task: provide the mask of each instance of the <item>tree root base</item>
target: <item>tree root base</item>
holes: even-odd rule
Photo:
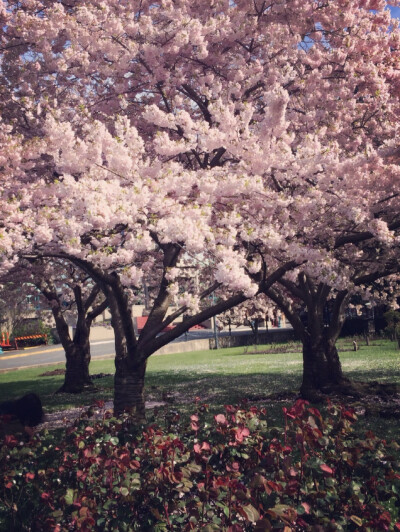
[[[54,393],[59,394],[78,394],[86,392],[94,392],[98,391],[98,389],[91,381],[90,383],[86,383],[82,386],[69,386],[64,384]]]

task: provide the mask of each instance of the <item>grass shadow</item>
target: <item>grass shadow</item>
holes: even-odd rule
[[[92,404],[95,399],[107,399],[112,398],[113,392],[113,381],[112,377],[107,377],[94,381],[95,389],[85,391],[79,394],[60,394],[56,393],[64,381],[63,376],[55,376],[53,377],[38,377],[34,379],[21,379],[20,381],[2,382],[0,390],[0,402],[16,399],[28,393],[33,392],[37,393],[40,397],[45,411],[63,410],[64,409],[88,405]]]

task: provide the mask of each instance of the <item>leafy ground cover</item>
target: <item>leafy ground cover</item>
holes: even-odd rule
[[[187,423],[181,423],[179,414],[171,411],[162,424],[134,427],[125,419],[115,419],[106,414],[104,420],[91,423],[89,419],[82,419],[79,424],[69,429],[61,440],[45,433],[22,446],[14,436],[7,436],[0,450],[0,464],[3,474],[0,484],[0,526],[2,530],[54,530],[59,532],[71,530],[144,531],[187,531],[191,530],[239,532],[244,531],[356,531],[400,530],[399,513],[400,478],[399,469],[399,445],[382,440],[369,433],[361,437],[351,426],[357,418],[353,410],[329,404],[325,416],[305,401],[298,400],[290,409],[283,408],[281,427],[268,427],[263,408],[228,405],[210,421],[207,415],[208,406],[197,402]]]

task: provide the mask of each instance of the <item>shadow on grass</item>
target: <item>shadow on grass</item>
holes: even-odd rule
[[[146,401],[154,401],[166,403],[161,409],[161,415],[171,409],[179,412],[185,419],[195,412],[197,402],[209,404],[210,415],[224,412],[224,405],[231,404],[236,405],[245,402],[249,405],[255,404],[260,407],[266,407],[269,426],[281,426],[283,422],[282,408],[293,404],[301,385],[301,372],[298,368],[290,370],[266,373],[257,372],[245,374],[238,373],[224,374],[215,372],[189,370],[161,371],[149,370],[146,379]],[[18,382],[2,382],[0,389],[0,401],[13,399],[31,391],[38,393],[42,399],[45,411],[61,410],[81,406],[90,406],[95,399],[110,400],[113,395],[113,377],[105,377],[94,380],[97,390],[75,395],[55,393],[63,381],[63,376],[27,378]],[[356,426],[361,433],[371,430],[379,436],[389,440],[398,438],[398,427],[397,420],[387,420],[375,415],[361,417]],[[388,372],[387,368],[366,370],[361,368],[345,372],[346,376],[358,381],[400,382],[400,371]],[[343,404],[349,404],[344,398]],[[149,411],[149,420],[152,415]],[[323,409],[322,405],[316,406]]]
[[[269,421],[273,424],[282,417],[282,407],[292,404],[300,387],[300,374],[288,374],[283,372],[270,374],[259,373],[222,375],[217,373],[193,372],[189,371],[165,375],[161,372],[153,372],[148,374],[146,381],[146,400],[166,401],[168,406],[177,410],[185,417],[195,412],[197,402],[201,404],[208,404],[211,413],[224,412],[224,405],[237,405],[245,402],[249,405],[254,404],[267,407]],[[272,401],[267,397],[280,392],[291,397],[283,401]]]
[[[63,375],[54,377],[39,377],[32,379],[26,379],[18,381],[6,382],[1,382],[0,393],[0,402],[16,399],[28,393],[33,392],[37,393],[41,399],[45,410],[59,410],[74,407],[89,405],[96,399],[102,399],[106,400],[112,397],[113,391],[113,381],[112,377],[107,377],[94,382],[96,390],[85,391],[80,394],[58,394],[56,393],[64,381]]]
[[[351,370],[345,371],[345,376],[354,381],[369,382],[392,383],[397,384],[400,389],[400,368],[396,371],[393,367],[393,373],[388,373],[387,368],[375,368],[372,370],[364,370],[366,369],[358,370]]]

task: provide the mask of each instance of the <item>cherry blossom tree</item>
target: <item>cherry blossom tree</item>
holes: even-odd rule
[[[1,30],[2,53],[2,145],[6,179],[2,190],[5,249],[2,267],[8,268],[21,252],[71,259],[99,283],[109,302],[116,335],[115,405],[117,412],[132,406],[139,416],[144,415],[143,383],[147,359],[154,351],[200,321],[224,311],[261,291],[268,294],[278,281],[296,283],[305,278],[338,293],[351,289],[359,280],[392,273],[391,262],[398,248],[399,151],[395,140],[399,125],[399,29],[382,0],[283,1],[162,1],[54,2],[32,0],[23,2],[3,1]],[[142,288],[143,279],[154,289],[153,307],[139,340],[135,338],[127,301]],[[357,259],[359,252],[364,260],[383,247],[376,270]],[[159,335],[165,326],[188,311],[192,315],[171,331]],[[178,305],[176,313],[167,318],[167,308],[173,301]],[[218,290],[219,301],[212,305],[208,296]]]
[[[20,308],[26,308],[29,296],[37,297],[41,296],[43,303],[51,310],[59,338],[65,351],[66,361],[66,369],[64,381],[58,392],[71,393],[80,393],[86,388],[92,386],[89,370],[89,365],[91,360],[89,339],[91,326],[95,318],[101,314],[107,307],[107,302],[98,285],[94,284],[91,278],[69,261],[42,259],[30,260],[22,260],[2,278],[3,286],[2,294],[7,294],[9,300],[14,299],[20,294],[21,300]],[[69,331],[73,328],[72,337]],[[72,322],[74,326],[70,328]]]
[[[14,281],[6,282],[8,281],[0,283],[0,318],[1,334],[8,335],[4,337],[9,339],[9,338],[12,333],[23,325],[25,319],[30,317],[33,309],[29,307],[28,300],[32,294],[32,290],[27,290],[25,286]]]
[[[258,336],[259,324],[270,319],[274,319],[276,312],[276,305],[273,304],[269,298],[266,298],[264,294],[259,294],[258,296],[247,300],[243,303],[230,309],[226,312],[218,316],[218,322],[222,323],[224,326],[228,326],[231,332],[231,325],[240,326],[245,325],[250,327],[253,333],[254,339],[254,343],[258,344]]]
[[[89,371],[89,367],[91,358],[89,337],[92,324],[96,317],[103,313],[108,304],[99,287],[80,270],[73,266],[72,262],[51,263],[47,260],[47,264],[42,264],[40,270],[33,275],[32,281],[49,302],[55,322],[57,331],[66,356],[66,369],[64,381],[58,392],[69,393],[81,393],[84,389],[93,385]],[[71,317],[74,324],[72,337],[70,331]]]

